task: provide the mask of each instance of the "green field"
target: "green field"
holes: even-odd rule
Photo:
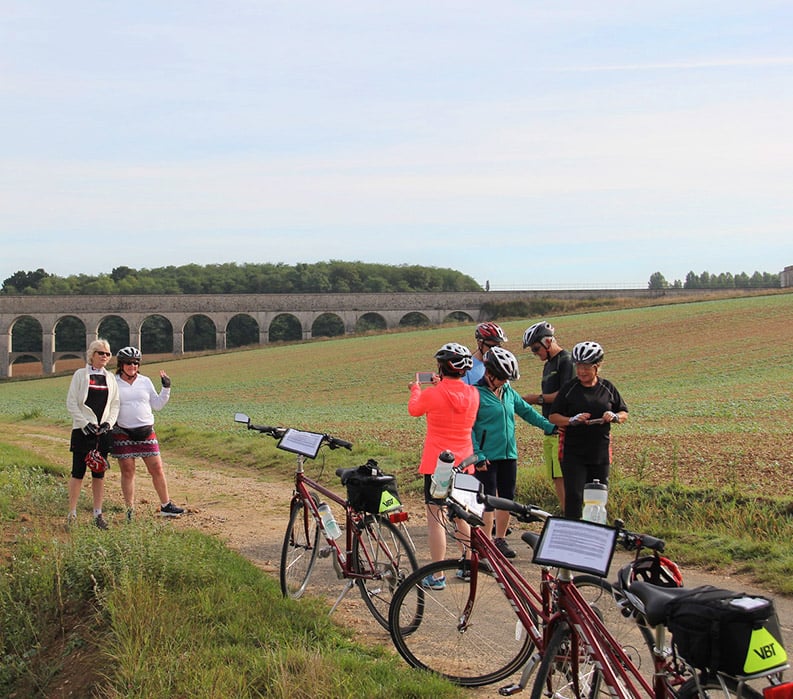
[[[606,356],[601,375],[614,381],[629,405],[630,422],[614,431],[614,461],[619,473],[638,476],[645,482],[659,484],[675,480],[690,484],[741,487],[754,494],[791,491],[791,385],[793,377],[793,293],[549,318],[566,348],[583,339],[593,339],[604,345]],[[410,473],[418,458],[424,422],[407,416],[408,382],[415,371],[434,369],[433,352],[447,340],[473,344],[472,326],[453,326],[434,329],[275,346],[147,365],[143,369],[153,376],[158,368],[166,368],[174,380],[174,394],[168,409],[158,416],[158,432],[180,442],[197,433],[194,445],[211,456],[213,442],[222,445],[221,453],[251,465],[250,445],[232,421],[234,411],[245,411],[257,422],[328,432],[355,442],[357,455],[383,457],[391,469]],[[68,425],[64,403],[69,377],[0,383],[0,416],[6,420],[32,416]],[[514,384],[520,392],[537,391],[542,364],[521,347],[522,332],[535,318],[503,323],[511,348],[521,360],[522,378]],[[521,427],[520,440],[525,465],[538,464],[539,437],[536,430]],[[254,456],[267,466],[271,449]]]

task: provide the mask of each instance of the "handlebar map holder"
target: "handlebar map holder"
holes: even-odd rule
[[[465,511],[472,514],[481,519],[484,512],[485,507],[484,503],[479,501],[479,496],[483,489],[483,485],[475,476],[463,473],[455,472],[452,477],[449,498],[451,500]]]
[[[545,521],[539,541],[534,550],[532,562],[539,565],[590,573],[599,577],[607,577],[615,547],[618,531],[614,528],[603,524],[580,520],[571,520],[558,517],[549,517]]]
[[[289,428],[283,435],[276,446],[280,449],[301,455],[311,459],[315,459],[323,440],[324,435],[319,433],[307,432]]]

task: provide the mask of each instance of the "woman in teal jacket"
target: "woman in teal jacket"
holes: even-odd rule
[[[476,476],[483,484],[485,493],[514,500],[515,492],[518,454],[515,433],[515,414],[547,434],[555,433],[556,427],[525,401],[510,385],[509,381],[519,379],[518,361],[512,353],[502,347],[493,347],[484,356],[485,375],[476,385],[480,395],[479,406],[472,432],[473,448],[479,460],[476,467]],[[510,514],[505,511],[496,511],[486,508],[484,519],[486,532],[490,533],[495,519],[495,544],[506,557],[513,558],[516,554],[505,540]]]

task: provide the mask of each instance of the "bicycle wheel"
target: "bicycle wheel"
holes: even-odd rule
[[[351,557],[352,570],[356,573],[367,576],[356,581],[362,597],[373,616],[383,627],[388,628],[388,617],[389,609],[394,592],[404,579],[418,567],[414,551],[406,539],[402,531],[387,518],[369,514],[364,516],[359,525],[357,534],[353,539]]]
[[[459,626],[472,589],[471,583],[458,578],[459,560],[446,560],[427,565],[414,572],[397,588],[392,601],[389,617],[391,637],[399,653],[411,666],[435,672],[460,685],[472,687],[486,685],[506,678],[524,665],[533,650],[533,643],[492,574],[479,569],[475,591],[475,600],[464,629]],[[445,576],[445,589],[425,590],[421,583],[427,575]]]
[[[305,502],[300,499],[295,499],[292,503],[289,521],[286,531],[281,552],[280,573],[280,582],[282,594],[294,599],[301,597],[306,588],[317,557],[318,551],[319,528],[312,512]]]
[[[653,673],[653,657],[652,652],[654,641],[652,633],[644,623],[644,617],[633,609],[619,591],[615,591],[610,583],[604,579],[595,576],[582,574],[574,577],[574,584],[584,598],[596,611],[606,627],[618,642],[631,661],[647,679],[651,680]]]
[[[691,678],[681,685],[678,694],[678,699],[758,699],[762,698],[762,693],[746,684],[739,689],[737,680],[729,676],[709,674],[705,677],[700,677],[698,688],[696,678]]]
[[[602,682],[602,675],[594,658],[587,652],[585,640],[565,622],[560,622],[554,631],[543,653],[537,676],[532,689],[531,699],[592,699],[598,695]]]

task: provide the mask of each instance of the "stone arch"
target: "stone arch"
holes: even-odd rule
[[[473,323],[474,320],[470,314],[463,311],[453,311],[445,316],[442,323]]]
[[[204,314],[198,313],[189,316],[182,329],[184,340],[184,352],[195,351],[212,350],[216,348],[216,327],[214,321],[208,316]]]
[[[32,353],[21,352],[19,353],[14,353],[10,362],[9,369],[9,376],[37,376],[42,374],[43,370],[43,364],[41,358]]]
[[[11,337],[11,352],[40,352],[42,347],[43,329],[41,322],[37,318],[28,315],[24,315],[14,319],[10,329]],[[27,339],[28,343],[23,342]]]
[[[173,331],[172,323],[164,316],[159,314],[151,314],[144,319],[140,327],[140,349],[143,354],[160,354],[172,352],[174,348]]]
[[[358,319],[355,326],[355,332],[362,333],[372,331],[381,331],[387,329],[387,320],[379,313],[369,312],[361,315]]]
[[[326,312],[317,316],[312,324],[311,333],[311,337],[334,337],[344,335],[345,329],[344,322],[338,314],[330,312]]]
[[[122,317],[118,315],[106,315],[100,322],[97,328],[97,336],[105,339],[110,343],[111,349],[115,354],[121,347],[131,346],[131,337],[129,323]]]
[[[249,345],[254,345],[259,343],[259,324],[250,314],[244,313],[240,313],[233,316],[226,325],[226,341],[227,347],[234,348]]]
[[[416,311],[410,312],[402,316],[399,322],[399,327],[422,327],[431,325],[430,319],[423,313]]]
[[[72,315],[65,315],[58,318],[54,326],[54,350],[59,353],[66,352],[73,352],[84,354],[87,347],[87,328],[85,322],[76,316]]]
[[[279,313],[271,321],[268,329],[269,339],[271,342],[282,341],[293,341],[303,339],[303,329],[300,321],[293,313]]]

